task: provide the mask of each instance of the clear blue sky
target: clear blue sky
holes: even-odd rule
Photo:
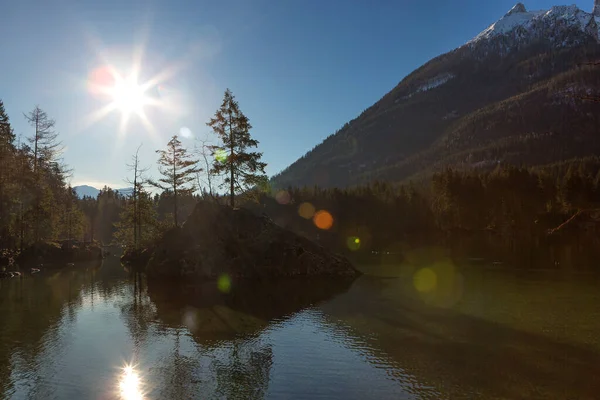
[[[64,159],[74,169],[73,184],[82,184],[123,186],[127,171],[125,164],[141,142],[142,163],[153,166],[157,158],[153,150],[163,147],[171,136],[186,126],[196,136],[204,137],[210,130],[204,125],[220,103],[225,88],[231,88],[254,127],[252,133],[259,140],[270,175],[280,171],[388,92],[406,75],[433,57],[462,45],[500,17],[514,5],[516,1],[446,0],[307,0],[137,1],[115,0],[18,0],[3,3],[0,15],[0,93],[17,134],[32,135],[21,114],[38,104],[57,120],[56,126],[66,147]],[[124,74],[131,68],[134,50],[144,48],[140,71],[143,81],[162,71],[170,72],[163,81],[162,99],[169,108],[145,108],[152,132],[133,115],[124,132],[120,133],[121,114],[116,111],[90,125],[88,117],[107,103],[88,91],[89,74],[96,68],[109,63]],[[546,9],[556,4],[553,0],[524,1],[527,9]],[[591,11],[593,0],[575,2],[584,10]],[[182,139],[187,146],[193,147],[193,139]]]

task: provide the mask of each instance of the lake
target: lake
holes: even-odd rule
[[[458,266],[446,260],[431,261],[417,266],[392,264],[360,267],[366,274],[353,282],[319,280],[260,283],[221,282],[199,285],[148,282],[127,272],[113,256],[100,263],[78,265],[23,278],[0,281],[0,399],[210,399],[214,398],[267,399],[587,399],[600,398],[600,275],[548,269],[532,272],[483,267]]]

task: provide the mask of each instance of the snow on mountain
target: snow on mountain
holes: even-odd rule
[[[431,79],[417,89],[416,92],[422,92],[430,90],[440,86],[446,83],[451,79],[455,77],[455,75],[450,73],[445,73],[437,76]]]
[[[100,189],[87,185],[80,185],[73,188],[79,198],[88,197],[96,198],[100,192]],[[123,188],[119,189],[114,190],[125,197],[131,196],[133,192],[133,188]]]
[[[100,190],[91,186],[87,185],[79,185],[81,186],[76,186],[73,188],[75,191],[78,197],[81,198],[88,196],[89,197],[95,198],[97,197]]]
[[[410,98],[419,93],[428,91],[438,87],[446,83],[455,77],[455,75],[450,73],[444,73],[434,77],[430,79],[422,85],[417,88],[414,92],[408,95],[404,96],[404,100]]]
[[[503,35],[514,34],[518,37],[542,36],[548,33],[546,31],[550,26],[555,30],[565,30],[570,28],[581,32],[590,34],[598,40],[599,36],[598,26],[600,26],[600,0],[595,0],[594,9],[593,13],[589,13],[579,9],[576,5],[564,6],[554,6],[550,10],[528,11],[522,3],[518,3],[507,13],[499,20],[483,31],[473,39],[466,44],[472,46]],[[551,34],[549,38],[556,36],[556,34]]]

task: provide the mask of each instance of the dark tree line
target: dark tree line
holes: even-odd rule
[[[72,237],[80,234],[82,215],[77,205],[76,195],[66,182],[69,172],[61,160],[61,145],[58,139],[58,135],[54,130],[54,121],[38,106],[24,116],[32,127],[31,135],[26,136],[27,141],[17,140],[2,101],[0,101],[0,248],[23,249],[38,242],[59,237]]]
[[[537,169],[518,168],[513,166],[499,166],[492,171],[457,170],[449,168],[434,175],[431,180],[418,185],[394,185],[383,182],[374,182],[368,185],[346,189],[290,188],[277,192],[275,196],[263,196],[259,205],[252,206],[258,212],[265,212],[276,222],[339,252],[356,255],[364,255],[382,252],[400,252],[408,247],[439,244],[448,245],[466,238],[484,238],[506,250],[534,248],[559,242],[581,244],[594,242],[600,230],[600,159],[592,158],[561,163]],[[314,221],[314,213],[322,209],[330,213],[335,223],[329,230],[320,229]],[[311,213],[307,216],[301,214],[307,206]]]
[[[260,160],[261,153],[248,151],[259,143],[249,136],[250,123],[240,110],[231,92],[227,91],[221,106],[208,124],[222,141],[220,146],[203,145],[200,151],[187,150],[175,135],[167,145],[167,149],[158,151],[161,177],[155,180],[145,176],[147,170],[136,152],[130,164],[132,193],[125,195],[105,186],[96,198],[79,199],[66,182],[69,172],[60,159],[60,143],[54,129],[54,122],[39,106],[25,116],[33,128],[28,141],[18,141],[11,128],[9,119],[0,101],[0,249],[22,249],[40,242],[65,239],[118,244],[137,249],[147,247],[167,230],[184,222],[200,199],[247,207],[269,216],[277,223],[336,251],[357,255],[367,255],[376,252],[402,252],[406,247],[424,243],[448,243],[460,238],[484,236],[507,247],[535,245],[560,240],[581,241],[598,236],[600,201],[600,158],[594,157],[567,161],[535,169],[500,165],[491,170],[457,169],[448,168],[419,183],[399,185],[376,181],[366,185],[342,189],[323,189],[318,187],[278,189],[269,194],[265,189],[264,164]],[[211,185],[221,183],[225,191],[218,194]],[[152,193],[151,186],[162,189],[161,193]],[[326,224],[317,220],[325,215]],[[197,159],[203,159],[201,168]]]

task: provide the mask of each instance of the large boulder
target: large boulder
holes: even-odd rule
[[[278,226],[266,216],[258,216],[245,209],[234,209],[209,202],[200,202],[182,227],[169,230],[155,247],[146,268],[147,277],[154,278],[212,279],[227,275],[232,278],[263,278],[309,276],[341,276],[352,277],[360,274],[345,257],[333,254],[311,241]]]

